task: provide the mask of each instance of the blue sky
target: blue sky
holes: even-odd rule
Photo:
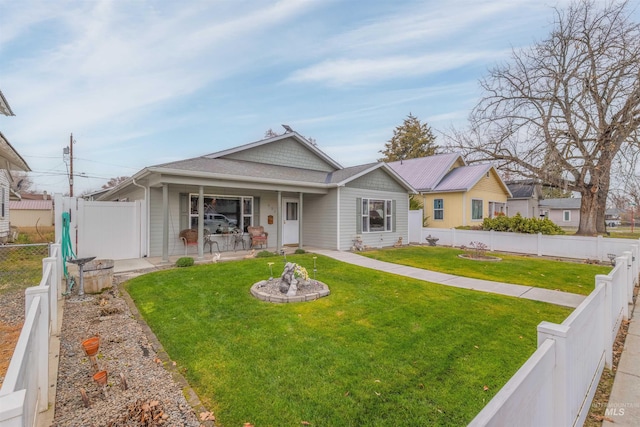
[[[74,134],[74,173],[87,176],[74,179],[74,194],[99,189],[111,176],[129,176],[146,166],[207,154],[261,139],[269,128],[282,133],[281,124],[287,124],[302,135],[315,139],[320,149],[345,166],[375,161],[398,125],[411,113],[431,126],[436,134],[453,126],[461,128],[480,94],[477,82],[493,64],[508,59],[511,49],[527,46],[548,36],[554,15],[553,7],[566,7],[568,1],[510,0],[391,1],[373,0],[210,0],[98,1],[0,0],[0,86],[16,117],[0,116],[0,130],[29,164],[37,191],[68,193],[67,168],[63,160],[63,148],[68,146],[70,133]]]

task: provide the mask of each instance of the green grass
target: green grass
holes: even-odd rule
[[[299,426],[303,420],[314,426],[427,426],[466,425],[530,356],[536,349],[536,326],[543,320],[561,322],[572,310],[547,304],[432,284],[346,264],[318,255],[318,278],[329,285],[332,295],[312,302],[280,305],[259,301],[250,295],[249,288],[255,282],[269,276],[268,260],[255,259],[197,266],[151,273],[131,280],[125,285],[146,320],[208,408],[215,412],[218,426],[229,427],[251,422],[257,426]],[[288,256],[288,260],[313,270],[312,254]],[[273,271],[282,271],[278,262]]]
[[[595,288],[595,274],[608,274],[613,267],[573,262],[558,261],[546,259],[490,252],[486,254],[500,257],[503,261],[495,262],[478,261],[460,258],[457,254],[464,254],[463,250],[454,248],[422,246],[412,246],[399,249],[386,249],[362,252],[362,255],[375,259],[424,269],[466,277],[496,281],[587,295]]]

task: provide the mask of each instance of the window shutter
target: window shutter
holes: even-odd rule
[[[179,216],[180,230],[184,229],[189,228],[190,224],[190,212],[189,199],[188,201],[189,195],[186,193],[180,193],[179,198],[179,204],[180,218]]]
[[[362,198],[356,198],[356,234],[361,234],[362,232]]]
[[[394,198],[392,201],[392,232],[396,232],[396,201]]]

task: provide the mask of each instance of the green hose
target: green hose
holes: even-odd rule
[[[67,212],[63,212],[62,217],[62,234],[61,251],[63,262],[64,275],[67,279],[68,273],[66,263],[67,259],[72,258],[77,258],[73,251],[72,244],[69,233],[70,227],[70,214]]]

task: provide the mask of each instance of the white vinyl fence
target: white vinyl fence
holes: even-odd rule
[[[582,426],[586,418],[603,369],[612,365],[613,344],[622,320],[629,317],[629,305],[637,277],[632,275],[633,265],[639,263],[630,250],[616,258],[616,265],[609,275],[596,275],[596,288],[561,325],[543,321],[538,327],[538,349],[476,417],[469,425],[474,427],[487,426]]]
[[[51,245],[50,256],[43,259],[43,275],[39,285],[26,289],[25,321],[0,391],[0,427],[19,427],[35,425],[37,413],[47,410],[49,403],[54,401],[55,396],[49,396],[48,377],[49,340],[51,335],[60,334],[58,323],[58,301],[61,297],[62,285],[62,261],[60,244]]]

